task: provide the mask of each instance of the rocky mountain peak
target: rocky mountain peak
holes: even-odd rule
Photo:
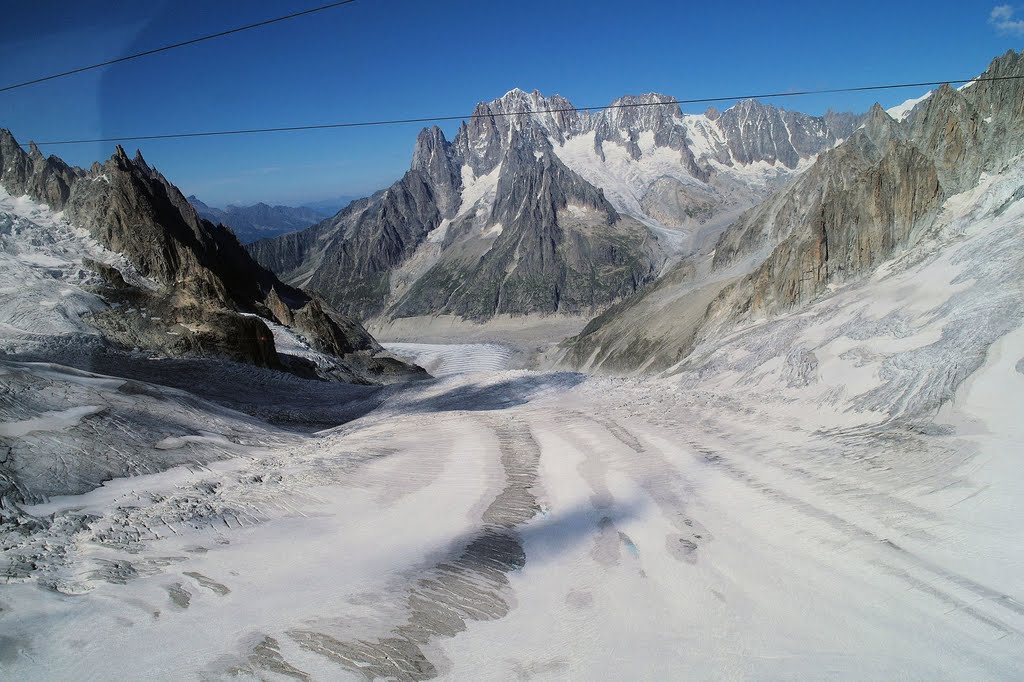
[[[189,195],[186,200],[192,205],[198,209],[203,210],[209,210],[210,207],[194,195]]]
[[[571,102],[557,94],[546,98],[539,90],[527,92],[519,88],[514,88],[501,97],[489,102],[482,102],[478,104],[474,113],[489,114],[538,114],[542,114],[557,109],[573,109]]]
[[[934,163],[943,187],[949,190],[967,189],[975,184],[981,172],[982,155],[971,154],[969,150],[981,148],[984,122],[979,112],[972,102],[974,93],[969,100],[963,91],[944,84],[934,91],[932,95],[914,110],[910,123],[910,135],[918,146]]]
[[[682,114],[679,106],[671,96],[655,93],[649,93],[641,95],[629,95],[615,99],[609,107],[596,116],[595,130],[606,131],[610,129],[657,132],[672,129]]]
[[[4,161],[4,167],[8,166],[14,160],[26,156],[24,151],[13,135],[9,130],[0,128],[0,160]]]
[[[125,150],[119,143],[115,148],[114,152],[104,165],[104,171],[107,172],[118,170],[123,171],[132,171],[135,167]]]
[[[665,147],[681,152],[681,162],[697,171],[693,155],[688,148],[685,130],[678,123],[682,114],[673,97],[657,93],[649,93],[636,96],[625,96],[614,100],[610,106],[595,117],[595,151],[604,159],[603,143],[613,142],[624,146],[632,159],[639,160],[643,154],[639,143],[642,133],[653,133],[653,145],[660,147]]]
[[[450,144],[441,129],[436,125],[422,129],[418,135],[415,145],[411,165],[412,169],[421,169],[429,167],[433,157]]]
[[[729,112],[734,110],[739,113],[750,114],[754,112],[765,112],[776,108],[755,99],[741,99],[725,111]]]
[[[866,159],[879,159],[889,151],[889,146],[892,141],[905,138],[904,128],[884,109],[877,102],[868,112],[859,128],[850,136],[850,140],[857,149],[857,153],[861,155]]]
[[[859,117],[851,115],[824,117],[816,117],[775,107],[756,100],[742,100],[724,112],[718,120],[727,140],[732,160],[742,164],[764,161],[770,164],[778,163],[794,170],[803,158],[808,158],[834,145],[851,134],[859,122]]]
[[[883,129],[887,130],[891,130],[897,127],[897,121],[877,102],[869,109],[859,129],[865,129],[870,130],[875,129],[879,130]]]
[[[94,164],[92,173],[70,167],[56,156],[45,158],[34,144],[25,152],[8,131],[0,131],[0,186],[15,196],[23,195],[63,212],[65,221],[89,231],[95,240],[130,264],[131,282],[116,265],[83,260],[83,266],[95,271],[105,284],[97,286],[101,296],[116,305],[95,311],[87,323],[119,346],[145,348],[169,355],[215,355],[254,364],[364,382],[385,371],[399,376],[410,369],[393,359],[373,357],[382,350],[357,321],[339,314],[300,290],[286,286],[254,262],[231,232],[202,219],[174,185],[149,165],[138,151],[131,160],[119,144],[105,164]],[[276,352],[272,333],[258,316],[274,318],[277,313],[286,318],[314,350],[337,357],[337,364],[322,370],[301,359],[283,359]],[[120,304],[128,303],[158,314],[151,316],[125,316]],[[136,278],[140,275],[149,280],[142,287]],[[289,308],[290,314],[281,312],[281,304]],[[273,301],[264,302],[274,289]]]
[[[142,155],[141,150],[137,149],[133,158],[133,164],[147,174],[152,174],[154,171],[148,164]]]
[[[30,145],[30,152],[25,152],[9,130],[0,129],[0,182],[12,194],[19,195],[26,194],[35,200],[43,201],[56,210],[61,210],[68,198],[71,185],[79,171],[71,168],[56,157],[45,158],[36,145]]]
[[[878,117],[883,116],[887,118],[891,118],[881,104],[877,102],[872,105],[873,106],[869,109],[867,118],[869,119]]]
[[[587,118],[574,108],[571,102],[558,95],[546,97],[536,90],[531,93],[515,88],[496,100],[478,103],[470,118],[460,129],[453,144],[456,155],[468,164],[478,176],[489,172],[500,163],[503,152],[511,142],[513,131],[518,132],[523,139],[535,139],[540,147],[546,146],[546,141],[550,138],[560,144],[568,137],[582,130]]]
[[[446,138],[442,130],[437,125],[421,130],[417,138],[410,170],[420,173],[433,188],[439,212],[445,217],[452,217],[459,206],[459,192],[462,186],[461,169],[462,163],[453,146]]]

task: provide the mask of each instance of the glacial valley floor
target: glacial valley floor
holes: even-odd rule
[[[1019,679],[1024,673],[1024,557],[1016,513],[1024,483],[1012,446],[1020,435],[1010,408],[987,407],[988,428],[925,431],[862,425],[823,430],[794,411],[674,388],[665,382],[503,369],[501,347],[444,348],[407,345],[393,350],[431,360],[440,378],[394,392],[376,409],[338,428],[249,449],[244,455],[109,482],[87,494],[52,499],[24,510],[53,523],[4,550],[34,563],[33,576],[0,585],[0,678],[21,680],[164,679],[773,679]],[[1009,353],[996,353],[962,390],[962,406],[979,405],[1021,388],[1024,377]]]

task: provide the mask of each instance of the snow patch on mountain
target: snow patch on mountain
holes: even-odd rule
[[[452,222],[446,218],[441,221],[438,226],[429,232],[426,237],[426,242],[433,244],[443,242],[447,234],[448,229]]]
[[[906,120],[917,105],[925,101],[932,95],[932,90],[919,97],[910,99],[902,103],[886,110],[889,115],[896,120],[901,122]]]
[[[101,277],[83,265],[83,259],[91,259],[111,266],[119,271],[126,282],[147,288],[154,288],[156,284],[143,277],[120,256],[104,248],[84,230],[71,226],[61,215],[25,196],[14,197],[0,187],[0,345],[11,349],[10,344],[44,337],[72,334],[95,334],[82,320],[83,316],[104,309],[107,305],[99,296],[87,290],[88,286],[102,283]]]
[[[758,187],[778,186],[782,182],[803,172],[812,166],[817,161],[818,155],[812,155],[801,158],[795,168],[791,169],[778,162],[772,163],[762,160],[755,161],[747,164],[737,163],[730,166],[712,160],[708,162],[719,173],[742,181],[749,186]]]
[[[329,356],[312,348],[308,342],[291,329],[275,322],[257,315],[249,313],[242,313],[243,316],[255,318],[264,323],[272,331],[276,351],[280,355],[287,355],[311,361],[318,367],[325,369],[330,369],[336,367],[337,361]]]
[[[603,190],[605,196],[616,209],[645,223],[663,226],[646,215],[641,205],[644,196],[652,183],[661,178],[671,178],[684,184],[695,185],[703,184],[690,174],[680,162],[680,152],[654,145],[654,133],[647,131],[641,132],[639,144],[642,154],[640,160],[634,161],[625,147],[615,142],[605,141],[602,145],[604,160],[595,149],[595,132],[591,132],[567,139],[563,145],[553,145],[555,153],[564,164],[587,181]]]
[[[686,130],[687,138],[690,143],[690,147],[696,159],[713,158],[718,150],[728,143],[724,132],[716,122],[702,114],[700,115],[684,115],[681,121]]]
[[[470,211],[475,209],[479,217],[486,219],[490,214],[497,191],[502,165],[498,164],[491,172],[477,176],[469,165],[463,165],[461,169],[463,187],[460,208],[456,218],[467,215]],[[442,235],[439,240],[444,240]]]
[[[654,132],[644,130],[638,135],[637,145],[642,155],[634,161],[625,145],[606,140],[601,143],[602,156],[595,145],[596,133],[592,131],[566,139],[563,145],[551,140],[554,152],[565,165],[589,182],[602,190],[615,209],[653,228],[679,227],[672,221],[660,220],[652,216],[643,203],[657,181],[668,179],[698,192],[714,195],[719,193],[717,180],[705,182],[695,177],[683,163],[679,151],[656,145]],[[747,164],[735,162],[730,165],[721,163],[713,158],[717,144],[722,144],[721,130],[715,122],[702,116],[687,116],[684,120],[695,156],[718,174],[752,188],[761,189],[775,185],[809,168],[817,160],[817,155],[802,158],[794,170],[778,162],[757,161]]]

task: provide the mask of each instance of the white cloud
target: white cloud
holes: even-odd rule
[[[1016,11],[1012,5],[997,5],[991,10],[989,21],[1000,33],[1014,33],[1024,35],[1024,19],[1013,19]]]
[[[1001,5],[993,8],[991,12],[990,19],[994,21],[1009,19],[1013,16],[1014,10],[1011,5]]]

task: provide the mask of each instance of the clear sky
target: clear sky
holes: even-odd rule
[[[494,99],[514,87],[564,95],[578,106],[602,105],[621,95],[657,91],[681,98],[729,96],[756,92],[963,78],[979,74],[997,54],[1024,47],[1024,7],[973,0],[833,2],[829,0],[698,2],[655,0],[609,1],[359,0],[352,5],[46,83],[0,94],[0,126],[10,128],[21,141],[307,124],[469,113],[477,101]],[[139,145],[147,159],[183,189],[214,205],[261,201],[296,204],[344,195],[363,195],[385,186],[406,171],[419,124],[388,127],[127,143],[130,154]],[[39,0],[6,6],[0,44],[0,86],[323,4],[325,0],[149,0],[144,2]],[[888,107],[922,92],[903,91],[776,100],[788,108],[821,114],[825,109],[866,110],[877,98]],[[43,148],[79,166],[110,156],[112,143]],[[450,138],[457,124],[442,126]]]

